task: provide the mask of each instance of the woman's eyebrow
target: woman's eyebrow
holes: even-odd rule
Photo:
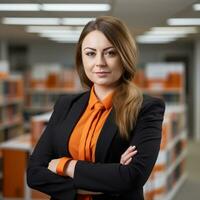
[[[96,51],[96,49],[95,48],[87,47],[82,50],[90,49],[91,50]]]
[[[105,51],[109,49],[113,49],[115,47],[112,46],[108,47],[102,50]]]
[[[96,49],[91,47],[85,47],[83,50],[89,49],[95,51],[96,51]],[[103,49],[103,51],[105,51],[109,49],[114,48],[113,46],[110,46]]]

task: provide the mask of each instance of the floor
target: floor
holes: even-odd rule
[[[185,182],[176,195],[173,200],[200,200],[200,142],[189,142],[188,147],[187,166],[186,165],[187,170],[187,174],[188,174],[187,178]]]

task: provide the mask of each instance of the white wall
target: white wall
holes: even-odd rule
[[[0,60],[8,60],[7,49],[7,42],[5,41],[0,41]]]
[[[138,45],[139,51],[139,60],[141,63],[152,62],[162,62],[167,57],[165,56],[176,55],[187,55],[190,57],[192,56],[192,52],[193,46],[191,42],[189,43],[182,43],[166,44],[162,44],[154,45],[150,44],[142,45]]]
[[[197,140],[200,140],[200,40],[197,40],[195,44],[194,64],[194,79],[193,83],[194,89],[194,94],[195,98],[194,103],[194,125],[195,135]]]
[[[75,44],[63,44],[48,42],[44,42],[46,43],[30,43],[28,46],[28,61],[30,65],[33,65],[37,63],[59,63],[67,67],[75,66],[74,65]]]

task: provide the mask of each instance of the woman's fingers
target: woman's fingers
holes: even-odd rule
[[[124,164],[137,153],[137,150],[134,151],[129,153],[124,156],[121,157],[120,163],[123,164]]]
[[[120,161],[121,164],[126,165],[130,163],[132,159],[132,157],[137,153],[137,149],[136,151],[135,146],[130,146],[122,155]]]
[[[136,147],[134,146],[130,146],[121,156],[121,157],[126,156],[126,155],[134,150],[135,150]]]
[[[127,165],[131,162],[132,158],[132,157],[128,159],[123,165]]]

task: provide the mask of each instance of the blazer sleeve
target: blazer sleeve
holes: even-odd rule
[[[62,113],[63,104],[61,96],[54,106],[54,110],[49,121],[47,126],[37,144],[31,156],[30,155],[27,171],[27,182],[28,186],[32,188],[40,191],[49,195],[55,199],[59,200],[74,199],[76,192],[74,186],[73,179],[66,177],[60,176],[48,170],[48,164],[51,160],[55,158],[54,149],[53,151],[52,131],[59,117],[59,114]]]
[[[122,165],[119,163],[95,163],[83,161],[78,161],[75,168],[74,177],[74,182],[76,187],[87,190],[108,193],[123,193],[134,189],[135,188],[142,188],[149,176],[156,161],[160,147],[162,124],[165,107],[165,105],[163,101],[157,98],[151,98],[149,102],[141,109],[136,125],[133,131],[133,135],[130,141],[130,145],[135,145],[138,151],[129,165]]]

